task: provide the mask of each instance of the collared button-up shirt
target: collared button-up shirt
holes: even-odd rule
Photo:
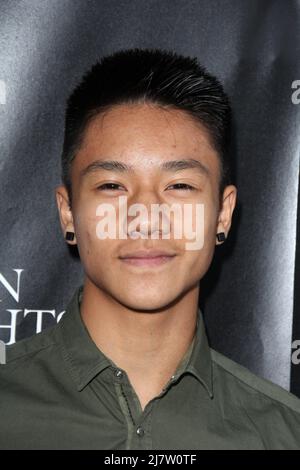
[[[213,449],[300,449],[300,400],[276,384],[255,375],[245,368],[209,347],[201,310],[198,310],[197,327],[193,342],[161,393],[148,402],[144,411],[125,371],[102,353],[92,340],[82,320],[80,312],[80,298],[82,291],[82,285],[75,292],[60,322],[38,334],[7,347],[7,363],[0,366],[0,449],[133,449],[164,450],[179,449],[190,450]]]

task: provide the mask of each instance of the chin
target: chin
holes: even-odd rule
[[[129,297],[128,292],[125,298],[118,300],[129,309],[140,311],[149,311],[160,310],[166,307],[171,304],[174,300],[173,294],[169,299],[166,295],[162,299],[162,296],[155,298],[154,296],[146,295],[137,295],[135,294]]]

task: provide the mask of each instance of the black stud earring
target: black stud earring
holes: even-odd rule
[[[74,232],[67,231],[65,235],[65,239],[68,241],[72,241],[74,240],[74,236],[75,236]]]
[[[216,235],[219,242],[224,242],[226,239],[225,233],[223,232],[219,232],[221,233],[217,233],[217,235]]]

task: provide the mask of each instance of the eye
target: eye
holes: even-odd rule
[[[170,186],[169,187],[169,188],[173,186],[173,187],[177,187],[174,189],[184,190],[188,190],[188,191],[197,189],[192,186],[184,183],[178,183]]]
[[[96,187],[97,190],[118,190],[122,186],[116,183],[105,183]]]

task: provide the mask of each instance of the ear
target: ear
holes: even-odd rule
[[[58,208],[60,220],[61,225],[64,236],[66,235],[66,232],[74,232],[74,240],[66,240],[68,244],[73,245],[77,244],[75,230],[74,228],[72,210],[71,212],[69,197],[67,189],[64,185],[60,185],[55,190],[57,206]]]
[[[221,232],[225,232],[225,237],[227,238],[231,225],[233,212],[236,205],[237,193],[237,188],[233,185],[229,185],[225,187],[223,194],[222,205],[221,209],[219,213],[217,225],[217,233]],[[216,240],[216,245],[223,243]]]

